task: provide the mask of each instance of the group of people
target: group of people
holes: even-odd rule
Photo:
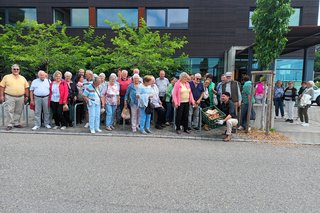
[[[181,134],[183,132],[188,134],[193,130],[198,130],[202,125],[205,130],[209,130],[209,125],[200,122],[200,109],[216,106],[227,116],[215,122],[219,125],[227,124],[224,141],[230,141],[233,130],[240,122],[238,129],[245,129],[251,126],[246,117],[255,120],[255,113],[252,107],[251,115],[247,117],[249,104],[262,102],[261,94],[265,95],[263,77],[256,86],[255,95],[251,98],[251,90],[252,84],[248,76],[243,76],[243,87],[239,82],[232,79],[232,72],[227,72],[221,76],[221,80],[216,86],[210,73],[203,76],[199,73],[190,76],[184,72],[179,75],[179,79],[175,78],[167,79],[165,71],[161,70],[158,79],[151,75],[147,75],[142,78],[139,69],[134,69],[132,77],[128,77],[128,71],[119,68],[116,73],[111,73],[107,81],[104,73],[97,75],[90,70],[80,69],[74,78],[68,71],[63,74],[59,71],[54,72],[50,81],[47,73],[41,70],[37,73],[39,77],[32,81],[30,86],[24,77],[20,75],[20,66],[15,63],[12,67],[12,73],[4,77],[0,84],[0,103],[4,102],[8,119],[7,131],[13,128],[21,128],[20,119],[24,103],[30,100],[30,106],[35,112],[35,125],[31,130],[38,130],[42,125],[46,128],[59,129],[63,130],[70,126],[85,122],[84,127],[89,128],[91,133],[101,132],[101,123],[105,123],[105,130],[112,131],[115,127],[115,123],[121,124],[126,121],[131,124],[132,132],[138,131],[142,134],[151,134],[150,124],[152,115],[155,122],[155,128],[162,129],[174,123],[176,133]],[[278,81],[274,90],[274,100],[277,117],[279,108],[283,117],[283,99],[288,112],[288,121],[293,122],[293,103],[296,99],[297,94],[292,82],[288,83],[288,88],[284,89]],[[308,124],[307,110],[309,102],[305,100],[303,94],[308,94],[312,96],[312,82],[306,82],[298,92],[299,108],[299,116],[304,125]],[[76,114],[74,110],[75,103],[79,105],[76,109]],[[123,116],[126,111],[129,116]],[[53,118],[55,124],[51,127]]]
[[[312,103],[312,98],[314,95],[314,81],[302,82],[300,87],[298,91],[294,86],[294,82],[290,81],[288,83],[288,87],[284,88],[282,82],[278,80],[274,88],[274,96],[275,114],[275,118],[279,118],[279,110],[282,118],[284,118],[286,111],[287,117],[285,121],[290,123],[294,123],[294,107],[296,106],[298,110],[298,116],[300,120],[302,126],[306,127],[309,126],[309,121],[308,110]]]

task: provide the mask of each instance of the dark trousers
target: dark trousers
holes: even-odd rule
[[[157,114],[157,119],[156,124],[157,126],[161,125],[165,123],[165,109],[162,107],[156,107],[158,108],[154,108],[154,109]]]
[[[188,122],[189,108],[189,104],[188,102],[186,103],[180,103],[180,105],[176,110],[176,116],[175,120],[176,130],[180,130],[180,126],[182,125],[185,132],[188,128]]]
[[[241,126],[244,128],[246,128],[247,122],[248,108],[249,104],[242,104],[241,111]],[[253,103],[252,105],[250,119],[251,120],[255,120],[256,114],[253,108]]]
[[[84,118],[84,105],[82,104],[83,105],[78,105],[76,111],[76,119],[77,123],[80,123],[81,124]],[[76,103],[83,103],[83,101],[76,101]]]
[[[50,105],[50,107],[52,111],[53,118],[55,122],[55,125],[58,126],[66,126],[66,122],[65,118],[63,114],[63,104],[59,104],[58,102],[52,102],[51,100]]]
[[[307,122],[309,122],[308,115],[308,108],[310,107],[305,107],[303,108],[299,107],[298,110],[298,114],[301,122],[309,123]]]
[[[172,103],[170,102],[166,102],[166,110],[167,108],[166,113],[166,122],[172,122],[173,120],[173,110]]]
[[[275,109],[275,115],[278,116],[279,114],[279,110],[280,108],[281,116],[284,117],[284,111],[283,102],[282,98],[276,98],[274,99]]]

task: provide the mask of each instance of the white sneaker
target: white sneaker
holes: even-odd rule
[[[84,127],[84,128],[88,128],[89,127],[89,123],[86,123]]]
[[[45,126],[47,129],[51,129],[51,126],[49,125],[45,125]]]
[[[64,130],[66,129],[66,126],[63,126],[59,129]]]
[[[55,130],[59,128],[59,126],[54,126],[53,129]]]
[[[96,129],[95,131],[100,133],[101,132],[103,131],[100,129]]]
[[[305,123],[306,122],[300,122],[299,124],[303,126]]]
[[[302,124],[302,126],[307,127],[309,126],[309,123],[306,123]]]
[[[244,130],[244,129],[241,125],[240,127],[239,125],[238,130]]]
[[[90,130],[91,134],[95,134],[96,133],[95,130]]]
[[[40,127],[39,126],[35,126],[31,129],[34,131],[40,129]]]

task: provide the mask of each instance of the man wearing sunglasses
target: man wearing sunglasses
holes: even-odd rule
[[[12,74],[5,75],[0,84],[0,103],[4,102],[8,123],[6,130],[10,130],[14,127],[16,128],[20,128],[24,127],[20,124],[20,120],[24,104],[24,103],[28,101],[29,95],[29,90],[28,92],[29,85],[25,78],[20,75],[20,69],[19,65],[15,64],[12,67]]]

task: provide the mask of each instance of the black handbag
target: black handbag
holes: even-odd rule
[[[145,112],[148,116],[148,114],[152,114],[153,108],[151,103],[149,100],[148,105],[145,109]]]

